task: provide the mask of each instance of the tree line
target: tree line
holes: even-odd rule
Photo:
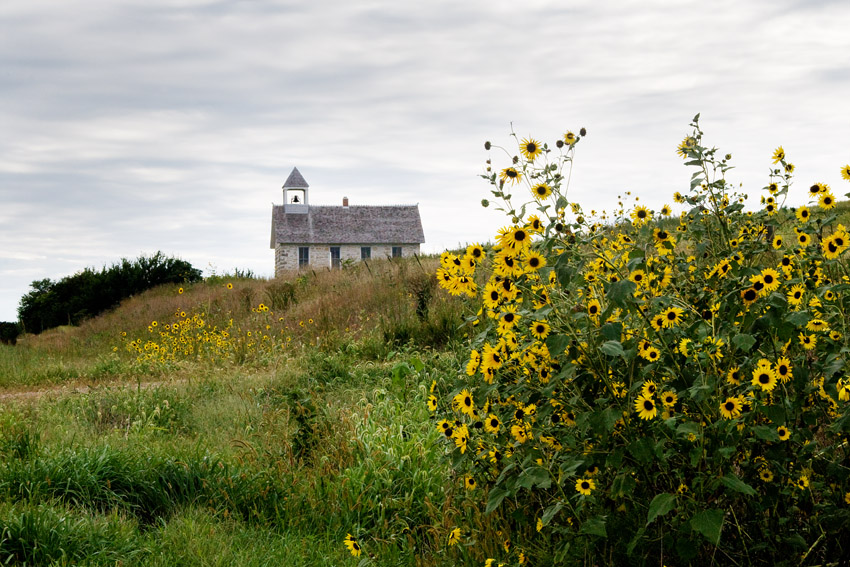
[[[133,261],[123,258],[119,262],[99,270],[88,268],[59,280],[43,279],[32,282],[31,291],[22,297],[18,309],[19,323],[18,330],[37,334],[47,329],[63,325],[76,325],[85,320],[115,307],[124,299],[159,285],[173,283],[192,283],[202,280],[202,273],[186,261],[164,256],[160,251],[151,256],[142,256]],[[4,339],[6,331],[11,335],[13,331],[4,324]],[[17,325],[9,322],[8,326]]]

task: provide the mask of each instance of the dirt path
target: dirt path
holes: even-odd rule
[[[180,384],[187,380],[165,380],[137,383],[139,382],[124,382],[118,381],[99,383],[91,385],[78,383],[61,385],[33,390],[25,390],[0,392],[0,403],[19,401],[36,401],[45,396],[52,396],[56,397],[85,394],[95,390],[106,388],[129,389],[150,389],[158,386]]]

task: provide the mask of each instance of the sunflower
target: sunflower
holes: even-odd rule
[[[821,244],[824,256],[829,260],[835,259],[847,248],[847,240],[843,234],[839,233],[835,233],[822,240]]]
[[[680,143],[677,147],[677,154],[684,158],[686,158],[689,150],[692,150],[696,145],[696,139],[690,136],[686,136]]]
[[[544,256],[535,251],[531,251],[526,254],[525,261],[525,265],[528,270],[534,271],[538,270],[546,265],[546,260]]]
[[[773,480],[774,476],[771,470],[766,467],[762,467],[759,472],[760,479],[764,482],[770,482]]]
[[[344,545],[350,552],[353,556],[358,557],[361,555],[361,548],[356,538],[349,533],[346,536],[344,540]]]
[[[585,496],[589,496],[596,487],[593,478],[587,479],[578,479],[575,484],[576,491]]]
[[[776,375],[771,367],[770,363],[763,364],[761,361],[753,372],[753,377],[751,381],[751,385],[760,387],[762,391],[770,392],[775,388],[777,381]]]
[[[231,283],[227,283],[226,287],[228,290],[232,290],[233,288],[233,284]]]
[[[531,332],[534,337],[541,341],[545,339],[548,335],[550,331],[550,327],[547,322],[543,321],[535,321],[531,327]]]
[[[761,279],[764,284],[764,294],[777,290],[780,284],[780,275],[774,268],[767,268],[761,271]]]
[[[645,420],[651,420],[657,416],[657,410],[655,402],[653,398],[644,394],[642,394],[637,397],[634,404],[635,410],[638,414],[639,418]]]
[[[473,476],[469,474],[465,476],[464,481],[464,487],[468,490],[472,490],[476,488],[477,484],[474,477]]]
[[[650,211],[646,207],[642,206],[637,206],[631,213],[630,215],[636,225],[640,226],[649,220],[650,216]]]
[[[633,282],[639,286],[645,283],[646,277],[646,273],[642,269],[637,269],[629,273],[628,279]]]
[[[427,405],[428,409],[432,412],[436,411],[438,402],[438,400],[436,396],[432,394],[433,395],[430,395],[427,401]]]
[[[660,215],[665,216],[669,216],[672,214],[672,210],[670,206],[666,204],[665,203],[660,210]]]
[[[653,362],[657,361],[660,357],[660,352],[655,346],[650,346],[641,353],[641,356],[648,361]]]
[[[453,407],[456,411],[460,411],[470,417],[475,417],[475,410],[474,401],[472,396],[468,389],[464,389],[454,397],[452,403]]]
[[[682,319],[683,310],[679,308],[675,307],[669,307],[661,314],[664,318],[664,328],[670,328],[678,325],[681,323]]]
[[[841,174],[842,178],[848,181],[850,181],[850,165],[844,165],[841,170]]]
[[[805,475],[801,475],[797,481],[796,480],[795,484],[800,490],[804,490],[809,487],[809,480],[807,476]]]
[[[461,534],[461,528],[457,527],[450,532],[448,539],[448,546],[454,546],[459,542]]]
[[[542,149],[540,143],[533,139],[523,139],[520,146],[520,151],[526,159],[533,162],[542,152]]]
[[[744,290],[740,294],[745,306],[749,307],[758,297],[758,293],[754,287],[751,287]]]
[[[825,320],[815,318],[809,321],[806,326],[806,329],[813,332],[822,332],[829,331],[829,325]]]
[[[784,167],[785,173],[789,174],[793,173],[795,169],[794,165],[790,163],[786,163]]]
[[[530,244],[532,235],[528,230],[523,227],[516,226],[510,229],[501,237],[500,242],[501,244],[514,250],[524,248]]]
[[[788,382],[793,376],[792,368],[790,359],[786,357],[780,357],[774,365],[774,372],[778,378],[783,384]]]
[[[667,407],[671,407],[675,406],[676,402],[677,402],[678,398],[676,393],[671,391],[664,391],[660,396],[662,404]]]
[[[805,248],[811,243],[811,237],[807,233],[803,232],[797,232],[797,241],[799,245]]]
[[[832,210],[835,206],[835,199],[831,192],[824,192],[819,195],[819,205],[822,209],[827,210]]]
[[[727,419],[734,419],[740,416],[743,408],[743,404],[740,397],[727,397],[726,401],[720,405],[720,411],[722,416]]]
[[[504,183],[509,182],[514,183],[518,182],[521,177],[521,173],[511,166],[502,170],[500,174],[500,178]]]
[[[650,319],[650,324],[654,330],[659,331],[664,327],[664,319],[663,315],[659,314]]]
[[[786,297],[790,305],[796,306],[801,305],[805,292],[806,287],[802,284],[795,284],[788,293]]]
[[[501,422],[497,416],[491,413],[484,422],[484,428],[486,432],[493,434],[498,434],[499,430],[500,430]]]
[[[772,157],[773,161],[774,164],[778,163],[783,160],[785,159],[785,152],[782,146],[779,146],[774,152]]]
[[[777,431],[779,438],[781,441],[785,441],[789,439],[791,434],[788,428],[784,426],[779,426],[778,428],[777,426]]]
[[[809,187],[809,193],[810,197],[814,197],[818,195],[829,191],[829,186],[825,184],[821,183],[816,183]]]
[[[650,397],[654,396],[657,391],[658,387],[654,380],[647,380],[642,384],[641,391],[643,395]]]
[[[570,146],[574,145],[577,141],[577,137],[576,136],[573,132],[569,131],[568,130],[565,134],[563,139],[564,143]]]
[[[594,299],[588,303],[588,313],[592,318],[597,319],[601,312],[601,306],[598,300]]]
[[[815,348],[817,341],[817,337],[814,335],[808,335],[801,332],[799,335],[799,341],[804,350],[812,350]]]
[[[466,255],[470,256],[476,260],[481,260],[485,255],[485,251],[482,245],[476,243],[468,246],[466,250]]]

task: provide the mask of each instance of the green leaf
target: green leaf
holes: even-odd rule
[[[600,330],[603,337],[608,340],[618,340],[621,336],[623,327],[622,323],[607,323],[602,326]]]
[[[728,488],[745,494],[751,496],[756,495],[756,491],[751,486],[747,484],[735,475],[730,473],[720,478],[721,483]]]
[[[751,428],[753,433],[757,438],[768,441],[778,441],[779,439],[776,429],[766,426],[755,426]]]
[[[600,518],[591,518],[583,523],[580,532],[588,534],[595,535],[605,538],[607,537],[607,533],[604,519]]]
[[[535,485],[545,489],[551,487],[551,478],[548,470],[542,467],[531,467],[520,474],[517,484],[520,487],[528,489]]]
[[[546,339],[546,345],[549,351],[555,356],[562,354],[569,344],[570,340],[566,335],[558,334],[551,334]]]
[[[600,347],[600,351],[609,356],[621,357],[625,357],[625,352],[620,342],[616,340],[608,340]]]
[[[640,437],[628,446],[628,450],[637,461],[642,464],[647,464],[652,460],[654,447],[650,439],[644,437]]]
[[[755,338],[751,335],[745,333],[741,333],[734,336],[731,340],[732,344],[742,351],[746,352],[750,350],[756,342]]]
[[[548,525],[551,520],[560,510],[563,506],[562,502],[560,500],[554,504],[548,507],[544,512],[541,519],[544,525]]]
[[[674,494],[666,493],[655,495],[649,506],[646,525],[648,526],[651,523],[659,516],[663,516],[669,512],[675,507],[676,501],[676,497]]]
[[[784,320],[792,324],[796,327],[801,327],[808,323],[810,317],[808,313],[804,311],[797,311],[799,312],[794,312],[787,315]]]
[[[623,280],[609,284],[606,296],[608,300],[612,303],[622,306],[627,298],[631,298],[636,288],[636,284],[629,280]]]
[[[715,509],[711,509],[696,514],[689,522],[693,530],[701,534],[710,542],[715,545],[719,544],[724,514],[723,510]]]
[[[490,490],[487,505],[485,510],[485,514],[489,514],[494,510],[499,507],[503,500],[509,495],[510,492],[500,487],[495,487]]]

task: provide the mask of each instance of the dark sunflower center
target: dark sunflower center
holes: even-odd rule
[[[646,411],[651,411],[654,407],[654,403],[650,400],[646,400],[643,402],[643,406]]]
[[[798,291],[797,291],[795,292],[794,293],[794,298],[800,300],[802,296],[802,292]]]
[[[677,317],[676,313],[671,311],[667,313],[667,319],[671,321],[674,321]]]
[[[499,299],[499,295],[497,291],[493,290],[495,291],[491,291],[490,296],[491,300],[495,301]]]
[[[517,409],[515,412],[515,418],[518,420],[522,420],[524,416],[524,411],[521,409]]]
[[[466,396],[463,401],[464,405],[468,407],[469,407],[472,405],[472,401],[470,397],[468,396]]]
[[[638,218],[645,218],[647,214],[647,212],[643,210],[639,210],[637,214]]]
[[[521,230],[517,230],[514,235],[514,239],[518,242],[524,241],[526,237],[526,235],[525,231]]]
[[[770,381],[770,377],[767,373],[762,373],[758,376],[758,380],[760,384],[768,384]]]
[[[837,252],[838,248],[835,242],[830,242],[828,245],[828,250],[832,253],[833,253]]]
[[[517,171],[512,169],[508,169],[506,173],[507,176],[512,178],[517,176]]]
[[[771,274],[766,274],[763,279],[764,279],[765,284],[770,285],[773,283],[774,279]]]
[[[732,402],[727,402],[724,404],[724,408],[725,408],[727,412],[733,412],[735,408],[735,404]]]
[[[508,313],[504,315],[504,318],[505,322],[510,323],[514,321],[514,316],[512,313]]]
[[[499,424],[498,420],[494,419],[491,419],[490,422],[490,426],[491,428],[495,428],[498,427]]]
[[[584,480],[581,484],[581,488],[584,490],[589,490],[590,484],[589,486],[589,482],[585,481]]]
[[[764,282],[762,281],[757,281],[753,283],[753,288],[758,291],[764,288]]]
[[[840,237],[838,237],[834,239],[834,241],[835,245],[840,248],[844,246],[844,239]]]
[[[529,260],[529,265],[534,268],[538,267],[540,263],[539,259],[535,257],[531,257]]]
[[[530,143],[526,145],[526,151],[529,153],[535,153],[537,149],[537,148],[536,144]]]
[[[660,231],[658,234],[658,238],[661,240],[667,239],[668,235],[666,232],[667,231]]]

